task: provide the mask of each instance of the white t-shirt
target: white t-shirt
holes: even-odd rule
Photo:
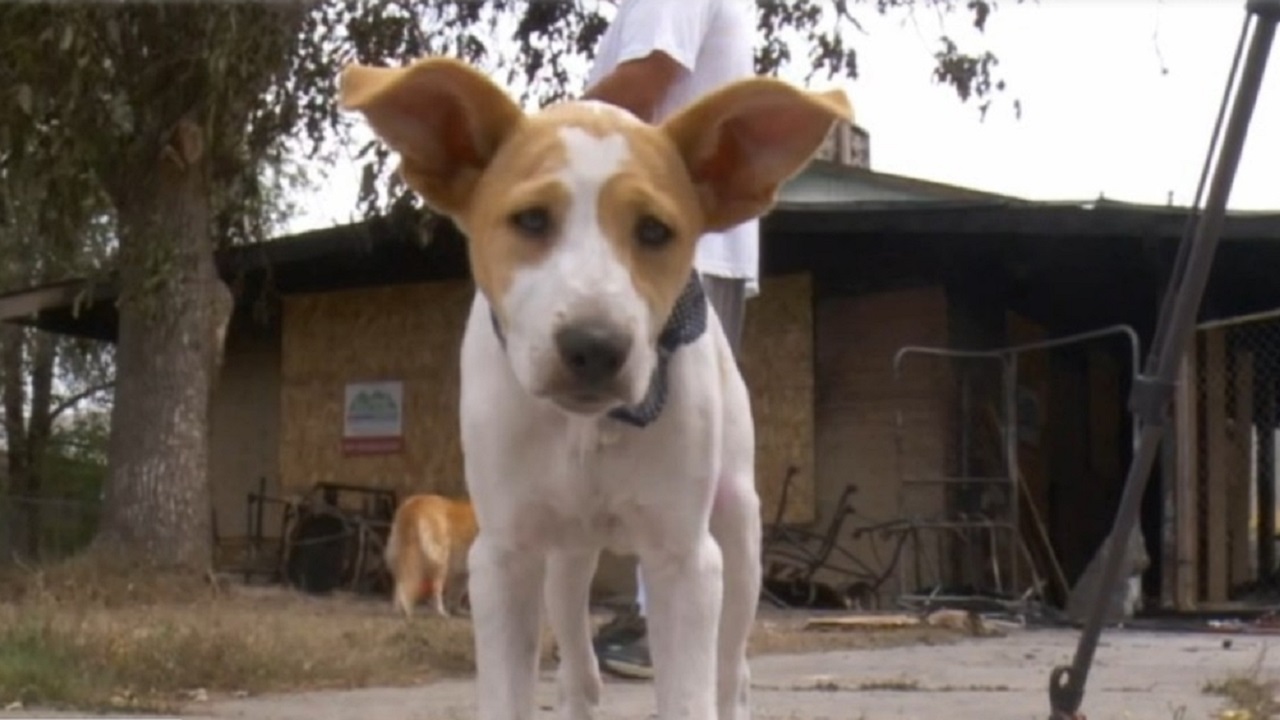
[[[664,52],[685,69],[657,110],[654,122],[660,122],[691,101],[730,82],[755,75],[754,62],[755,2],[751,0],[619,0],[615,18],[597,45],[594,65],[587,79],[587,88],[592,87],[623,62],[646,57],[656,50]],[[699,240],[694,265],[702,274],[745,279],[748,298],[759,293],[759,222],[753,219],[721,233],[708,233]]]

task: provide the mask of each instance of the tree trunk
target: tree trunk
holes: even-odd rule
[[[25,444],[22,450],[25,455],[25,479],[19,491],[32,500],[27,509],[23,552],[33,560],[39,560],[42,550],[44,474],[52,422],[52,388],[57,346],[54,336],[46,332],[35,331],[32,344],[31,369],[31,398],[26,430]]]
[[[42,520],[43,461],[51,432],[52,383],[56,351],[55,338],[48,333],[32,332],[17,326],[6,326],[3,330],[0,370],[3,374],[3,394],[4,423],[7,439],[7,466],[9,478],[9,502],[11,507],[10,544],[15,553],[28,560],[38,560],[41,552]],[[29,335],[33,335],[29,374],[31,383],[30,415],[27,415],[27,351]]]
[[[4,423],[7,442],[8,497],[9,535],[7,544],[16,555],[28,557],[28,540],[32,503],[25,491],[28,484],[27,478],[29,469],[26,436],[25,405],[26,393],[24,360],[25,330],[19,326],[9,325],[0,330],[0,370],[3,374],[3,389]]]
[[[95,548],[117,553],[131,561],[186,570],[207,570],[212,556],[209,491],[207,474],[209,393],[218,355],[217,330],[228,322],[228,292],[216,273],[211,235],[211,206],[204,132],[197,122],[184,118],[153,167],[130,168],[112,188],[120,225],[120,297],[116,391],[111,420],[109,473],[103,519]]]

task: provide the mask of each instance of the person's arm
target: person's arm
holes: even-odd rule
[[[614,21],[621,23],[619,63],[611,72],[588,89],[584,98],[598,100],[621,106],[647,122],[652,122],[656,111],[672,86],[684,73],[691,72],[701,49],[715,0],[644,0],[629,7]]]
[[[652,122],[657,108],[682,71],[682,66],[661,50],[655,50],[642,58],[624,61],[585,93],[584,98],[598,100],[622,107],[646,122]]]

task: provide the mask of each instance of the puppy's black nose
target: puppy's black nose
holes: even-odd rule
[[[624,364],[631,348],[631,337],[603,323],[595,322],[585,322],[567,326],[556,332],[555,341],[561,358],[576,379],[587,384],[600,384],[613,378]]]

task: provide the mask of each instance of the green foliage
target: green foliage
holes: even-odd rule
[[[319,165],[341,161],[337,148],[351,145],[352,118],[338,113],[334,83],[346,63],[399,64],[428,53],[458,56],[502,76],[530,102],[546,103],[579,93],[574,72],[585,67],[613,9],[607,0],[298,0],[186,3],[145,0],[110,3],[46,2],[0,3],[0,45],[6,49],[0,77],[0,284],[7,288],[97,271],[119,271],[126,301],[153,286],[163,288],[172,323],[148,322],[132,339],[134,354],[120,353],[136,362],[146,333],[163,333],[192,320],[208,302],[197,267],[208,269],[208,247],[262,240],[289,214],[288,193],[310,183],[297,157]],[[995,4],[986,0],[921,0],[759,0],[758,72],[768,75],[801,63],[810,75],[857,77],[856,34],[859,16],[926,11],[964,15],[981,31]],[[932,80],[951,86],[962,101],[977,100],[981,109],[1003,87],[990,52],[968,50],[950,37],[941,37]],[[414,200],[389,176],[390,158],[381,142],[361,146],[355,160],[365,165],[360,207],[367,214],[406,209]],[[59,377],[77,377],[81,390],[68,389],[47,408],[53,414],[112,370],[112,358],[73,342],[58,347]],[[159,170],[189,155],[200,160],[209,197],[172,201],[160,209],[139,199],[159,198]],[[92,486],[90,464],[65,474],[81,490]],[[213,211],[205,237],[204,200]]]
[[[6,488],[0,488],[0,517],[12,520],[15,513],[30,517],[33,504],[38,504],[39,518],[37,533],[40,556],[47,559],[65,557],[85,547],[97,531],[101,496],[107,474],[107,459],[108,413],[100,408],[64,416],[64,421],[55,428],[51,438],[45,443],[33,469],[40,479],[37,497],[5,497]]]
[[[205,150],[212,159],[210,171],[216,212],[215,236],[230,242],[260,238],[269,225],[279,192],[264,183],[282,178],[260,172],[264,164],[283,164],[284,150],[297,122],[298,106],[279,77],[298,42],[295,31],[308,6],[302,2],[173,4],[153,3],[21,3],[0,5],[0,33],[9,59],[0,69],[0,87],[11,88],[17,102],[0,104],[0,177],[42,175],[69,184],[68,196],[109,196],[117,203],[140,186],[139,169],[151,167],[179,120],[193,113],[206,120]],[[67,217],[69,226],[83,226],[82,218]]]
[[[309,72],[321,78],[324,96],[306,106],[318,111],[307,124],[307,136],[318,150],[327,137],[348,141],[347,128],[324,84],[351,60],[375,64],[398,64],[425,54],[447,54],[479,64],[518,89],[524,103],[549,103],[581,92],[572,69],[586,67],[614,9],[610,0],[488,0],[347,0],[322,3],[308,19],[307,35],[316,42],[305,46]],[[769,76],[801,64],[807,78],[857,78],[856,36],[864,31],[858,19],[873,14],[900,15],[927,12],[958,16],[982,32],[996,4],[986,0],[914,0],[756,0],[761,44],[757,47],[756,71]],[[922,78],[953,88],[961,102],[975,101],[983,114],[1006,85],[997,75],[998,61],[990,51],[965,47],[950,35],[939,36],[932,78]],[[371,142],[359,149],[356,159],[364,163],[359,205],[365,214],[382,212],[407,201],[407,190],[388,174],[388,152],[381,143]],[[313,92],[317,86],[310,81],[297,86],[298,91]]]
[[[601,0],[548,1],[544,0],[284,0],[276,2],[200,3],[13,3],[0,5],[0,39],[7,51],[0,82],[14,101],[0,104],[0,179],[42,175],[59,183],[35,183],[43,192],[62,191],[44,206],[62,209],[92,201],[85,213],[53,213],[77,228],[102,207],[100,187],[116,198],[133,188],[137,169],[151,160],[179,119],[196,110],[205,118],[217,212],[215,236],[221,243],[261,240],[285,218],[288,192],[312,184],[293,158],[336,162],[333,141],[347,141],[348,119],[340,116],[333,94],[335,76],[347,62],[398,63],[429,53],[450,54],[486,66],[521,88],[526,101],[549,102],[578,92],[572,70],[585,66],[612,13],[612,3]],[[928,11],[960,15],[981,31],[995,6],[985,0],[875,0],[760,0],[757,70],[766,75],[802,62],[811,76],[857,77],[858,17]],[[946,35],[940,38],[933,80],[953,87],[961,101],[978,100],[982,109],[1003,87],[991,52],[964,48]],[[383,146],[371,142],[356,158],[369,164],[362,206],[367,213],[385,211],[400,195],[380,187],[389,160]]]
[[[52,645],[47,628],[36,621],[29,621],[0,629],[0,697],[6,703],[12,702],[33,703],[40,701],[57,702],[76,695],[82,675],[75,666],[72,655],[64,652],[64,648]]]
[[[85,501],[96,501],[99,496],[107,463],[107,441],[109,433],[108,414],[104,409],[94,409],[77,413],[55,429],[45,456],[45,469],[46,487],[50,495]]]
[[[100,500],[107,474],[108,413],[102,409],[77,414],[56,429],[46,449],[41,470],[44,497],[49,498],[49,504],[42,516],[40,531],[43,557],[65,557],[87,546],[97,532],[100,513]]]

